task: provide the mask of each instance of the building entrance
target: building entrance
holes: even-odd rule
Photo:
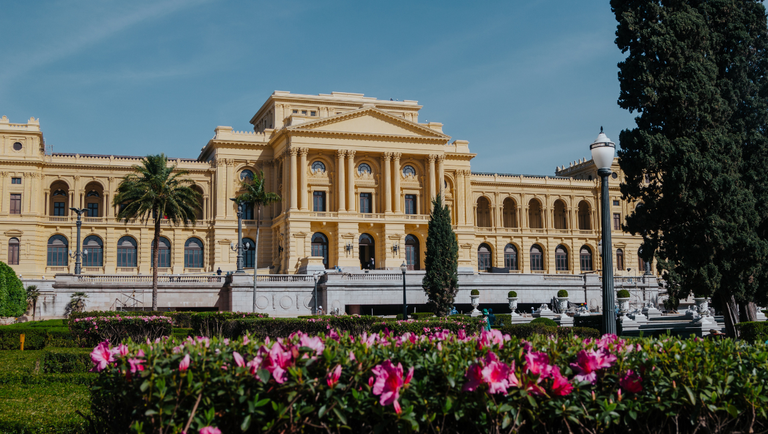
[[[359,256],[361,267],[361,269],[375,269],[376,266],[375,261],[375,246],[373,238],[367,234],[362,234],[359,239]]]

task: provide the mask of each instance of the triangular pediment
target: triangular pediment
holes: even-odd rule
[[[351,134],[365,134],[397,136],[420,138],[449,139],[450,137],[437,131],[414,122],[409,121],[374,108],[366,108],[290,127],[290,130],[346,133]]]

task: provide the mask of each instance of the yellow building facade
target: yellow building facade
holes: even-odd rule
[[[267,190],[277,192],[283,200],[262,209],[257,263],[263,273],[292,274],[313,265],[348,270],[397,268],[405,261],[411,269],[423,269],[431,199],[441,192],[450,210],[459,245],[459,266],[465,269],[526,273],[571,274],[599,271],[599,180],[591,160],[581,161],[557,169],[555,177],[472,172],[469,141],[450,139],[438,122],[419,122],[420,105],[415,101],[387,101],[352,93],[304,95],[275,91],[250,120],[254,131],[239,132],[221,125],[196,159],[170,159],[181,169],[187,170],[202,198],[195,227],[175,227],[164,221],[161,227],[160,274],[206,273],[236,269],[237,211],[231,199],[238,194],[241,180],[263,171]],[[151,274],[153,224],[117,221],[112,201],[121,178],[142,160],[136,156],[47,153],[39,120],[12,124],[4,115],[0,120],[0,235],[0,258],[26,278],[50,278],[59,273],[73,273],[77,222],[71,207],[82,208],[83,274]],[[614,262],[616,276],[641,275],[645,267],[637,255],[641,240],[621,231],[620,226],[632,206],[619,198],[620,169],[615,162],[611,187]],[[256,225],[254,210],[245,210],[242,234],[249,246],[244,253],[246,268],[253,268]]]

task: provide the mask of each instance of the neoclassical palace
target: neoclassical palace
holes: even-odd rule
[[[232,200],[241,188],[241,180],[263,173],[267,190],[277,192],[283,201],[262,209],[258,252],[255,256],[256,222],[253,208],[243,214],[244,267],[252,269],[257,255],[260,273],[287,274],[300,272],[312,265],[346,270],[393,269],[405,262],[410,269],[423,269],[431,199],[441,192],[450,210],[458,240],[460,265],[465,271],[564,274],[596,273],[601,267],[599,251],[599,181],[592,160],[582,160],[557,169],[555,176],[472,172],[469,141],[450,139],[438,122],[419,122],[420,105],[415,101],[380,100],[355,93],[300,95],[276,90],[250,119],[254,131],[234,131],[232,127],[219,126],[196,159],[178,158],[170,161],[188,172],[202,198],[196,226],[176,227],[164,220],[161,230],[159,273],[166,274],[226,272],[236,269],[237,211]],[[151,274],[153,223],[117,221],[112,199],[121,179],[142,161],[140,156],[47,153],[39,120],[32,118],[25,123],[11,123],[5,115],[0,120],[0,191],[0,258],[25,278],[52,278],[55,274],[74,272],[77,217],[70,207],[85,209],[82,219],[83,274]],[[618,183],[623,175],[615,162],[611,190],[614,265],[616,276],[642,275],[646,266],[637,254],[641,239],[622,232],[621,223],[634,205],[621,200]]]

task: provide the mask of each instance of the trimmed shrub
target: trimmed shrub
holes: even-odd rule
[[[541,317],[533,319],[530,323],[531,324],[540,324],[548,326],[557,327],[558,325],[554,320],[547,318]]]
[[[582,315],[578,315],[573,317],[574,321],[574,327],[587,327],[596,329],[600,330],[602,327],[602,315],[588,315],[590,316]]]
[[[435,319],[424,321],[404,321],[375,323],[371,327],[368,333],[383,333],[395,336],[399,336],[407,332],[418,335],[430,334],[434,332],[445,330],[456,333],[460,330],[464,330],[467,335],[471,335],[480,332],[482,328],[481,320],[463,321],[453,321],[449,319]]]
[[[495,314],[496,318],[496,319],[495,323],[493,327],[496,328],[500,328],[506,326],[511,325],[511,314]]]
[[[517,297],[517,293],[514,291],[509,291],[508,293],[508,297]]]
[[[174,327],[172,331],[172,336],[180,338],[185,338],[189,336],[194,336],[193,329],[191,328],[176,328]]]
[[[58,374],[79,373],[85,373],[93,367],[89,350],[83,351],[82,349],[70,350],[59,348],[54,349],[45,349],[39,361],[41,371],[47,374],[54,373]]]
[[[172,321],[169,317],[159,316],[131,316],[127,317],[117,316],[105,316],[103,317],[95,317],[77,318],[70,321],[69,330],[76,339],[89,345],[93,345],[103,341],[114,343],[122,342],[126,337],[136,341],[154,340],[163,336],[171,336],[172,326]]]
[[[568,293],[567,290],[562,289],[558,291],[557,296],[558,297],[568,297]]]
[[[429,318],[435,317],[435,314],[431,312],[416,312],[408,314],[409,318],[409,319],[420,320],[425,320]],[[401,314],[397,314],[396,319],[399,321],[403,319],[403,315]]]
[[[14,270],[5,263],[0,262],[0,317],[18,317],[24,314],[27,309],[26,292],[21,281],[17,276]]]
[[[20,350],[20,335],[25,334],[25,343],[24,348],[30,350],[39,350],[45,347],[46,340],[48,333],[46,329],[42,328],[20,328],[0,327],[0,350]]]
[[[471,290],[471,295],[479,295],[479,290],[475,289]]]
[[[517,339],[505,341],[493,333],[484,333],[480,338],[434,335],[429,339],[404,339],[380,336],[309,339],[305,335],[267,344],[255,339],[226,341],[218,339],[182,343],[129,344],[128,355],[119,358],[98,375],[92,391],[91,404],[95,432],[181,432],[197,432],[209,425],[226,432],[339,432],[497,432],[502,426],[505,432],[649,432],[761,432],[768,429],[768,408],[762,385],[768,384],[765,347],[728,340],[633,339],[631,343],[611,336],[588,342],[581,338],[531,335],[525,344]],[[486,367],[511,373],[493,377],[479,374]],[[135,370],[139,349],[143,352],[143,371]]]
[[[740,338],[751,343],[766,342],[768,339],[768,323],[764,322],[743,322],[735,325],[739,332]]]
[[[237,338],[247,333],[255,339],[264,339],[268,336],[273,339],[278,338],[287,338],[292,334],[300,331],[309,335],[327,334],[333,328],[339,333],[348,332],[354,334],[361,334],[369,331],[372,325],[381,320],[371,316],[338,316],[319,319],[269,318],[250,318],[230,320],[224,326],[222,336],[230,338]]]
[[[629,291],[625,289],[624,289],[617,291],[617,298],[630,298],[631,295]]]
[[[598,329],[583,327],[559,327],[546,325],[541,323],[536,324],[532,323],[526,324],[520,324],[504,326],[499,329],[502,333],[521,339],[527,339],[535,335],[541,335],[566,337],[571,335],[575,335],[584,338],[600,338],[601,334]]]
[[[267,318],[268,314],[254,313],[230,312],[199,312],[191,315],[191,327],[195,336],[209,336],[207,337],[220,336],[223,334],[225,324],[230,320],[250,318]]]
[[[87,311],[85,312],[72,312],[69,316],[70,319],[84,318],[89,317],[112,317],[119,316],[123,317],[140,316],[163,316],[172,318],[174,327],[187,328],[192,328],[191,317],[199,312],[179,311]]]

